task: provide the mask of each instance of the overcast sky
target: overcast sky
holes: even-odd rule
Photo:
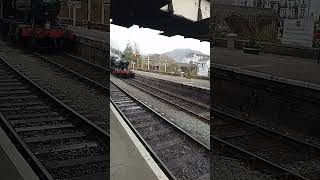
[[[127,28],[111,24],[110,29],[111,46],[122,51],[124,50],[128,42],[134,43],[135,42],[138,46],[142,54],[151,54],[156,53],[160,54],[166,52],[176,49],[187,48],[199,51],[204,53],[208,55],[210,54],[210,42],[200,42],[199,40],[193,39],[188,38],[186,39],[181,36],[176,36],[170,37],[159,35],[160,31],[150,29],[146,28],[140,28],[136,25],[129,28]]]

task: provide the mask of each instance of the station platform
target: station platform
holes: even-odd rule
[[[213,63],[213,67],[216,67],[235,71],[268,79],[270,79],[304,87],[320,90],[320,66],[316,59],[301,58],[263,53],[259,55],[247,54],[242,52],[242,50],[234,49],[230,49],[224,48],[216,47],[211,50],[211,60]]]
[[[135,180],[169,180],[152,158],[148,152],[126,123],[119,113],[117,111],[114,106],[110,102],[110,124],[111,144],[110,155],[111,159],[110,166],[111,166],[110,173],[110,180],[128,180],[126,179]]]
[[[183,77],[166,75],[154,73],[142,71],[134,70],[133,69],[134,73],[141,75],[150,77],[160,79],[169,81],[181,84],[195,87],[207,90],[210,90],[210,81],[208,80],[194,79],[190,79]]]
[[[0,171],[1,177],[0,179],[7,180],[39,180],[38,176],[37,176],[22,156],[8,137],[2,128],[0,126]]]
[[[101,42],[109,43],[110,39],[110,34],[109,32],[92,29],[88,29],[80,26],[73,26],[69,25],[68,24],[67,29],[72,31],[78,36],[90,39]]]

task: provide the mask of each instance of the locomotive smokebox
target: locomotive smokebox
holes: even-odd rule
[[[121,59],[120,63],[120,67],[123,69],[127,69],[129,65],[129,64],[128,60],[124,59]]]
[[[121,62],[121,59],[117,58],[114,58],[113,60],[113,64],[116,66],[120,66]]]
[[[115,57],[111,57],[111,66],[121,69],[128,69],[129,63],[129,61],[123,58]]]

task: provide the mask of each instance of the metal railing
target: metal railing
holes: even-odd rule
[[[90,29],[94,29],[108,32],[110,31],[110,27],[109,29],[110,24],[102,24],[96,23],[85,21],[76,21],[76,26],[79,26]],[[59,24],[66,25],[71,25],[73,24],[71,19],[59,17],[58,20]]]
[[[245,17],[237,16],[232,16],[227,18],[218,20],[220,23],[215,30],[216,33],[222,35],[229,33],[234,33],[238,34],[239,38],[239,39],[250,40],[248,39],[253,38],[257,41],[264,42],[275,42],[279,41],[279,19],[277,18],[265,18],[250,16]]]

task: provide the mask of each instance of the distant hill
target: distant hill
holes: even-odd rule
[[[152,60],[159,61],[163,60],[167,60],[167,62],[175,62],[175,60],[171,58],[164,54],[150,54],[146,56],[145,57],[145,58],[149,57],[151,61]]]
[[[209,60],[209,55],[207,55],[199,51],[197,51],[189,49],[175,49],[175,50],[168,52],[162,54],[166,56],[167,56],[172,59],[173,59],[177,62],[179,62],[184,63],[186,58],[189,58],[194,56],[194,55],[207,57]]]
[[[208,55],[201,53],[203,52],[193,50],[191,49],[175,49],[175,50],[164,53],[163,54],[167,56],[172,59],[173,59],[177,62],[184,62],[185,60],[185,58],[193,57],[194,53],[196,55],[204,56],[208,56]]]

